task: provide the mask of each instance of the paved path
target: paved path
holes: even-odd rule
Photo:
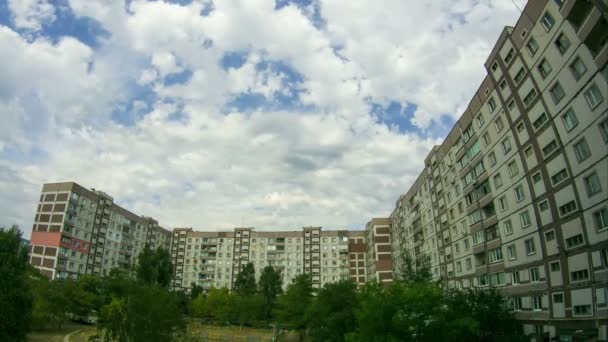
[[[70,341],[70,337],[75,334],[79,333],[82,329],[77,329],[79,330],[76,330],[64,336],[63,342],[68,342]]]

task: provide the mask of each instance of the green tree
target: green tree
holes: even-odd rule
[[[223,324],[227,323],[233,320],[236,312],[235,305],[235,295],[225,288],[215,289],[217,288],[211,288],[206,295],[200,295],[193,303],[193,309],[195,316],[217,322]]]
[[[196,284],[197,283],[192,282],[191,285],[190,296],[191,300],[194,300],[198,298],[203,292],[203,287]]]
[[[313,341],[344,341],[345,336],[356,329],[357,325],[355,314],[355,309],[357,305],[357,289],[355,284],[350,281],[339,281],[341,282],[328,284],[317,292],[317,296],[313,300],[306,313],[306,318],[309,335]]]
[[[302,336],[302,333],[306,326],[305,314],[313,298],[313,291],[311,277],[309,274],[302,274],[297,276],[287,288],[285,292],[278,297],[276,315],[279,323],[285,327],[296,330],[300,333],[300,340]]]
[[[237,295],[242,296],[252,295],[256,293],[257,289],[255,277],[255,272],[254,267],[252,263],[249,263],[239,272],[235,281],[233,290]]]
[[[0,228],[0,318],[0,340],[5,341],[25,341],[30,326],[32,311],[32,297],[28,283],[29,266],[28,261],[27,249],[22,243],[21,234],[17,226],[12,226],[10,229]]]
[[[136,278],[141,282],[145,284],[156,284],[162,287],[168,288],[171,284],[172,270],[172,266],[169,252],[159,247],[155,250],[150,249],[147,244],[139,255],[136,270]]]
[[[432,282],[432,275],[431,271],[430,260],[428,256],[422,256],[415,258],[408,254],[405,254],[400,270],[398,277],[398,280],[408,285],[423,282]]]
[[[238,322],[240,327],[244,325],[250,325],[261,317],[263,316],[264,302],[264,297],[257,293],[252,295],[235,296],[233,301],[234,317]]]
[[[44,329],[50,327],[56,329],[60,329],[67,320],[67,315],[70,311],[70,295],[68,292],[68,281],[59,279],[59,280],[50,281],[45,277],[38,277],[33,280],[33,292],[34,296],[33,315],[33,321],[35,329]]]
[[[275,304],[277,296],[282,293],[282,278],[280,273],[270,266],[266,266],[261,273],[258,285],[260,292],[264,299],[263,316],[268,321],[271,317],[273,308]]]

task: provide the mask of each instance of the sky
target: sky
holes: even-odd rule
[[[351,0],[176,0],[172,1],[116,0],[0,0],[0,225],[18,224],[29,238],[42,183],[74,181],[88,188],[100,189],[114,197],[116,203],[136,213],[157,218],[163,227],[193,227],[199,230],[226,229],[243,225],[261,230],[298,229],[303,226],[321,226],[327,229],[363,229],[370,218],[389,216],[400,194],[404,194],[422,170],[427,153],[446,136],[485,76],[484,62],[505,25],[515,25],[524,0],[393,0],[373,1]]]

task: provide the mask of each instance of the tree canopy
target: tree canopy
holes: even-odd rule
[[[265,319],[268,320],[271,318],[273,308],[275,304],[277,296],[282,293],[282,283],[283,285],[281,274],[272,267],[270,266],[266,266],[261,273],[258,285],[260,292],[263,297],[264,301],[263,314]]]
[[[233,290],[237,295],[241,296],[252,295],[256,293],[257,289],[255,277],[255,271],[254,267],[252,263],[248,263],[238,274],[233,286]]]

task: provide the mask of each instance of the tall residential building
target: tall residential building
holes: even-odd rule
[[[508,296],[517,317],[523,321],[525,332],[538,337],[557,337],[566,342],[577,336],[593,336],[599,340],[607,340],[608,233],[608,2],[600,0],[529,0],[515,26],[504,29],[485,64],[488,73],[462,115],[442,144],[434,147],[426,159],[424,169],[409,191],[400,197],[392,214],[392,242],[396,271],[404,254],[430,257],[433,275],[450,287],[461,288],[497,286]]]
[[[147,243],[153,248],[161,247],[169,249],[171,236],[168,231],[158,226],[158,222],[151,218],[137,215],[115,204],[112,197],[101,191],[93,189],[89,190],[73,182],[44,184],[43,186],[32,230],[30,245],[30,263],[51,279],[74,277],[84,274],[106,274],[114,267],[129,269],[136,261],[137,256]]]
[[[253,263],[257,279],[265,267],[270,265],[282,273],[284,288],[299,274],[308,273],[312,276],[313,287],[321,287],[328,283],[351,279],[360,285],[365,284],[365,237],[362,231],[334,230],[323,230],[319,227],[305,227],[299,231],[257,231],[252,228],[236,228],[232,231],[222,231],[206,232],[196,231],[191,228],[174,228],[171,250],[171,255],[175,270],[173,287],[180,289],[189,289],[194,284],[207,288],[216,287],[232,288],[238,274],[246,264]]]
[[[393,281],[393,261],[390,234],[390,230],[391,222],[389,218],[373,218],[366,226],[365,237],[367,248],[366,263],[367,279],[385,283],[389,283]]]

